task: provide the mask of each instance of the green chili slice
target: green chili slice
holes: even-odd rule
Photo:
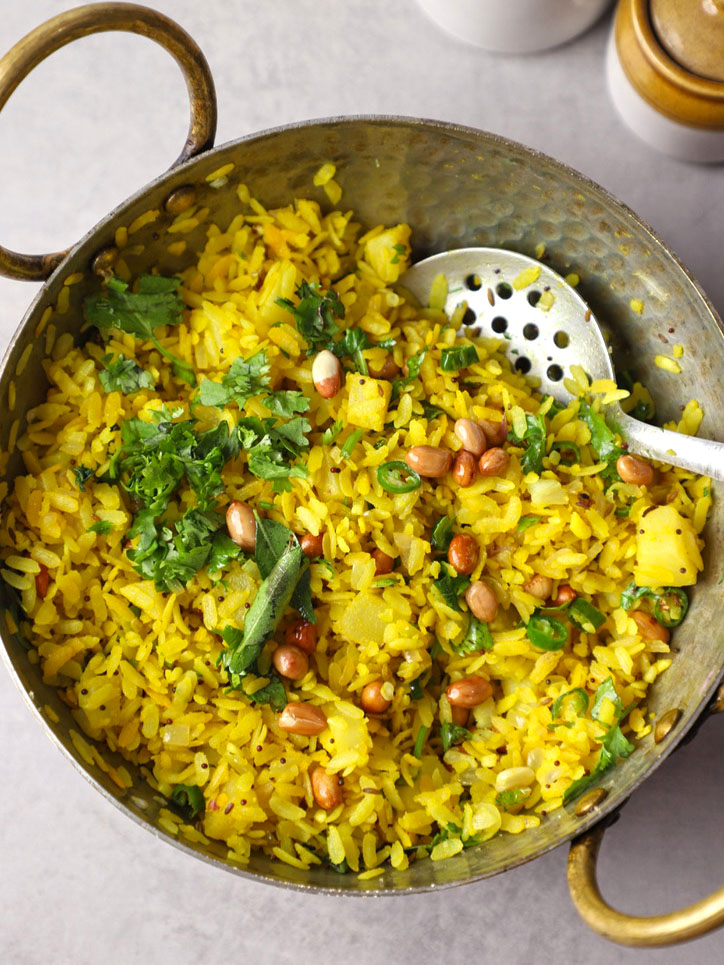
[[[676,627],[682,622],[688,610],[689,602],[686,593],[681,589],[673,587],[668,587],[655,597],[654,616],[659,623],[666,627]]]
[[[605,615],[589,602],[581,598],[577,598],[571,605],[568,611],[568,615],[573,623],[585,632],[592,633],[599,629],[606,619]]]
[[[570,698],[575,698],[575,711],[578,716],[582,716],[587,712],[589,705],[589,697],[585,690],[581,688],[575,688],[562,694],[556,699],[551,708],[551,712],[553,719],[560,717],[564,703]]]
[[[441,352],[441,370],[447,372],[458,371],[480,360],[476,348],[472,345],[465,345],[448,348],[443,348]]]
[[[393,460],[378,467],[377,472],[378,482],[384,490],[393,494],[403,494],[411,492],[421,486],[421,477],[402,461],[398,460]]]
[[[541,650],[554,651],[562,649],[568,641],[569,637],[568,630],[564,624],[554,618],[537,613],[533,613],[526,627],[526,634],[533,645]]]

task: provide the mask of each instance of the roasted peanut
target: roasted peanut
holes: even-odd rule
[[[412,447],[406,454],[405,459],[407,465],[421,476],[432,478],[438,478],[444,476],[450,469],[452,461],[452,454],[449,450],[427,445]]]
[[[456,534],[451,540],[448,551],[448,561],[459,574],[470,574],[475,568],[478,562],[479,556],[479,548],[475,538],[468,534]]]
[[[526,592],[540,600],[545,600],[549,598],[552,592],[553,586],[553,582],[551,578],[536,573],[528,582],[524,584],[523,588]]]
[[[567,584],[561,584],[558,589],[554,601],[554,606],[560,606],[570,602],[576,599],[577,595],[571,586]]]
[[[630,615],[637,625],[640,636],[645,640],[655,640],[668,643],[670,639],[670,634],[669,630],[657,621],[653,616],[642,610],[635,610]]]
[[[487,584],[480,580],[478,580],[470,584],[465,593],[465,600],[472,614],[479,620],[488,623],[495,619],[498,608],[498,603],[494,593]]]
[[[464,488],[470,486],[474,480],[477,468],[475,455],[464,449],[456,453],[452,468],[452,475],[457,485]]]
[[[36,595],[43,600],[47,593],[49,584],[49,570],[45,564],[39,563],[40,569],[35,576]]]
[[[310,533],[306,533],[300,540],[301,549],[307,557],[313,559],[322,556],[323,552],[323,534],[321,533],[315,536]]]
[[[343,779],[338,775],[330,775],[320,766],[315,766],[310,773],[310,781],[315,802],[320,807],[326,810],[332,810],[342,803],[343,797]]]
[[[393,571],[395,559],[379,549],[375,549],[371,555],[375,562],[375,576],[390,574]]]
[[[445,691],[449,703],[454,707],[471,708],[477,706],[487,700],[493,692],[492,684],[486,679],[476,675],[471,675],[450,684]]]
[[[454,430],[456,435],[465,449],[476,457],[480,457],[487,447],[487,443],[486,436],[482,428],[478,424],[467,418],[462,418],[455,421]]]
[[[509,457],[507,453],[503,448],[495,447],[487,450],[480,458],[478,467],[481,475],[502,475],[507,468],[509,461]]]
[[[252,510],[248,505],[235,499],[229,505],[226,512],[226,520],[227,530],[230,538],[246,552],[251,552],[255,549],[256,539],[256,521]]]
[[[400,369],[393,359],[392,355],[388,354],[379,368],[374,367],[372,363],[368,363],[369,374],[375,379],[390,380],[394,379],[399,373]]]
[[[649,486],[653,483],[654,477],[654,470],[648,463],[638,457],[626,454],[619,457],[616,463],[616,467],[620,477],[626,483],[642,486]]]
[[[450,705],[452,723],[458,726],[466,727],[469,719],[469,710],[467,707]]]
[[[302,679],[308,671],[309,663],[307,653],[298,646],[285,644],[278,647],[274,652],[272,658],[273,665],[279,674],[293,681]]]
[[[299,619],[288,626],[285,632],[285,642],[290,645],[300,649],[307,654],[311,654],[315,649],[317,641],[317,630],[314,624],[305,619]]]
[[[342,369],[338,359],[330,350],[321,350],[314,359],[312,367],[312,377],[315,388],[319,395],[326,399],[332,398],[339,392],[341,385]]]
[[[383,714],[388,710],[391,704],[391,700],[387,699],[383,694],[383,689],[384,685],[382,680],[377,680],[369,683],[364,687],[361,693],[360,700],[361,707],[366,713],[373,714]]]
[[[278,724],[280,728],[288,732],[304,736],[317,736],[327,728],[327,719],[324,713],[317,707],[308,703],[300,702],[288,704],[278,718]]]
[[[484,432],[488,446],[500,446],[507,438],[507,426],[505,418],[500,423],[485,419],[480,419],[478,423]]]

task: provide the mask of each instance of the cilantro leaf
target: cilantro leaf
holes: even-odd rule
[[[528,515],[520,518],[517,527],[517,533],[522,533],[527,529],[541,521],[544,517],[536,515]]]
[[[302,281],[295,293],[298,299],[296,306],[290,299],[282,298],[276,299],[276,303],[293,315],[297,329],[307,342],[309,355],[315,353],[321,348],[329,348],[334,336],[340,331],[334,318],[344,318],[345,309],[336,293],[331,289],[324,295],[318,284]]]
[[[327,428],[322,434],[322,438],[321,440],[323,445],[331,445],[334,441],[343,427],[343,423],[341,420],[337,420],[333,425]]]
[[[134,361],[126,358],[122,354],[110,362],[111,356],[104,356],[101,360],[105,366],[104,370],[97,374],[105,392],[119,391],[125,394],[132,394],[143,388],[154,388],[153,378],[150,373],[144,370]]]
[[[614,704],[617,721],[607,729],[601,740],[601,750],[598,763],[590,773],[575,781],[564,791],[563,802],[565,804],[577,797],[601,776],[613,767],[620,760],[629,756],[634,749],[621,730],[619,723],[626,711],[614,685],[612,677],[608,677],[597,689],[591,711],[592,719],[600,720],[600,711],[604,699],[610,700]]]
[[[259,704],[269,704],[275,712],[279,713],[285,708],[288,702],[285,688],[283,682],[276,674],[270,673],[270,682],[262,688],[249,695],[249,699]]]
[[[529,788],[513,788],[496,793],[495,804],[504,807],[513,807],[519,805],[529,797],[531,792]]]
[[[526,412],[526,430],[522,438],[510,433],[510,440],[517,445],[525,445],[525,451],[520,463],[524,473],[534,472],[540,474],[542,470],[542,460],[545,454],[546,444],[546,432],[545,419],[543,415],[533,415]]]
[[[227,374],[223,376],[220,383],[205,378],[201,383],[198,392],[198,400],[202,405],[222,408],[234,401],[241,411],[249,399],[262,393],[268,388],[269,382],[268,374],[270,367],[265,350],[260,350],[246,360],[240,356],[234,360]]]
[[[624,450],[616,444],[614,432],[610,429],[602,415],[596,412],[590,404],[581,399],[579,407],[579,417],[587,426],[591,435],[590,443],[599,460],[607,464],[606,469],[601,473],[602,477],[615,482],[620,479],[616,467],[616,461],[623,454]]]
[[[446,564],[442,564],[441,571],[441,575],[433,582],[433,586],[442,597],[445,603],[449,606],[454,609],[460,610],[458,599],[461,594],[466,590],[470,583],[469,577],[457,574],[452,568]]]
[[[370,348],[373,344],[366,332],[358,327],[353,327],[344,331],[342,338],[328,347],[339,357],[349,356],[353,358],[358,371],[364,376],[368,376],[369,372],[367,364],[362,353],[365,349]]]
[[[82,466],[72,468],[77,486],[81,491],[85,491],[85,484],[90,478],[94,476],[94,471],[87,467]]]
[[[282,418],[291,419],[295,414],[306,412],[310,406],[310,400],[299,391],[284,390],[273,393],[266,397],[263,402],[267,409],[276,415]]]
[[[116,329],[131,334],[140,339],[150,340],[161,354],[171,362],[175,377],[193,386],[197,385],[192,365],[179,359],[163,346],[155,333],[156,329],[163,326],[176,326],[181,321],[184,305],[178,293],[180,279],[145,275],[139,279],[137,292],[129,291],[126,283],[117,278],[110,279],[105,291],[88,296],[84,303],[85,318],[100,329]]]
[[[104,535],[106,535],[113,531],[114,527],[108,520],[101,520],[89,526],[87,532],[95,532]]]
[[[464,739],[472,737],[472,733],[465,728],[454,723],[445,721],[441,725],[441,736],[443,752],[446,752],[450,747],[463,741]]]

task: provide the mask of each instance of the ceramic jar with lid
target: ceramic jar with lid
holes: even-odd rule
[[[609,89],[616,108],[630,128],[646,142],[668,154],[687,160],[712,163],[724,161],[724,0],[620,0],[608,48],[607,69]]]

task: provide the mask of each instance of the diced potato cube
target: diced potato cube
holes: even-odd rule
[[[639,522],[636,540],[637,549],[634,579],[638,585],[651,587],[692,585],[697,581],[697,571],[703,570],[703,562],[697,545],[696,536],[690,522],[686,519],[672,506],[658,506],[645,514]]]
[[[357,373],[348,373],[346,381],[348,392],[348,422],[356,427],[382,432],[393,387],[389,381],[372,379],[368,376],[363,376]]]
[[[344,615],[334,629],[338,633],[351,642],[363,645],[372,642],[382,645],[384,640],[384,634],[386,623],[382,616],[388,608],[381,598],[371,594],[359,593],[346,609]]]
[[[408,258],[410,251],[409,241],[411,230],[408,225],[400,224],[384,231],[369,239],[365,245],[365,258],[375,271],[381,280],[387,283],[395,283],[408,266]]]

